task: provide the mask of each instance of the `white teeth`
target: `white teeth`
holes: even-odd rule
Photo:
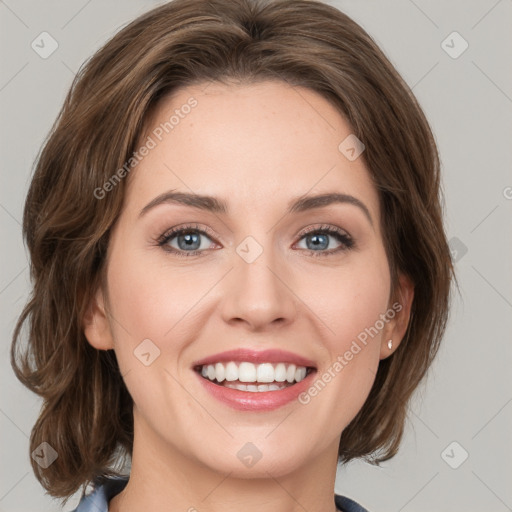
[[[298,367],[296,370],[295,375],[295,379],[298,383],[299,382],[305,378],[307,370],[303,367]]]
[[[229,362],[226,366],[226,368],[225,377],[227,381],[233,381],[238,380],[238,369],[237,365],[233,362]]]
[[[300,382],[306,377],[307,371],[306,367],[293,364],[281,363],[274,364],[270,363],[254,364],[250,362],[242,362],[238,363],[231,361],[227,363],[218,363],[202,366],[201,371],[202,376],[212,381],[215,380],[220,383],[225,380],[224,386],[251,392],[262,391],[272,391],[284,388],[289,383]],[[261,383],[266,385],[246,385],[241,383]],[[239,381],[235,384],[227,384],[235,381]],[[285,383],[278,385],[275,383]]]
[[[217,363],[215,366],[215,377],[218,382],[222,382],[225,378],[225,367],[221,363]]]
[[[281,363],[278,363],[275,368],[274,375],[274,377],[275,381],[280,382],[284,382],[286,379],[286,368],[285,364]]]
[[[266,363],[258,365],[257,370],[257,382],[265,382],[269,383],[274,381],[274,369],[271,363]]]
[[[291,383],[292,382],[294,381],[296,372],[296,367],[293,363],[292,365],[288,366],[286,376],[286,380]]]
[[[241,382],[257,382],[257,373],[255,365],[251,363],[247,362],[241,362],[238,368],[239,375],[238,380]]]
[[[259,385],[239,384],[226,383],[223,387],[227,387],[243,391],[254,392],[276,391],[288,387],[283,384],[278,385],[276,384],[263,384]]]

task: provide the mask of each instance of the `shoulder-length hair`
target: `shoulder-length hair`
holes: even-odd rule
[[[407,275],[416,286],[407,332],[396,352],[380,362],[373,387],[362,409],[343,431],[339,447],[339,462],[361,457],[375,464],[395,456],[402,438],[408,402],[435,357],[447,323],[451,280],[454,276],[449,248],[443,228],[439,157],[428,122],[411,91],[373,40],[362,28],[339,10],[314,0],[176,0],[151,10],[126,26],[89,59],[76,76],[57,119],[39,155],[24,208],[23,234],[30,253],[33,291],[15,326],[11,354],[13,368],[20,381],[44,400],[40,415],[31,433],[30,451],[47,441],[59,456],[46,470],[31,459],[33,470],[44,488],[54,496],[67,497],[100,476],[116,473],[112,465],[120,454],[131,455],[133,439],[133,403],[123,381],[113,351],[97,351],[86,341],[81,322],[97,287],[104,285],[106,252],[111,229],[120,213],[128,175],[105,190],[105,184],[134,156],[151,112],[162,98],[179,88],[209,81],[251,83],[263,80],[280,80],[316,91],[335,106],[365,147],[364,161],[379,195],[382,232],[390,269],[392,294],[397,291],[399,271]],[[23,350],[19,343],[24,323],[28,323],[28,344]]]

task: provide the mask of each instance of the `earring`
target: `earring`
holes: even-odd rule
[[[393,343],[391,339],[390,339],[387,344],[389,349],[391,350]]]

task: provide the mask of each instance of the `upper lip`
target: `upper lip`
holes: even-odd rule
[[[300,366],[316,368],[312,360],[288,351],[272,349],[258,351],[246,348],[238,348],[209,356],[193,363],[193,366],[202,366],[219,362],[226,362],[233,361],[242,362],[263,363],[267,362],[271,363],[276,362],[290,363]]]

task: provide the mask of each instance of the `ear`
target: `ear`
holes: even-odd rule
[[[399,346],[404,336],[409,324],[411,309],[414,296],[414,285],[411,279],[404,274],[399,274],[399,284],[398,289],[395,294],[395,300],[390,303],[387,316],[390,317],[391,311],[395,312],[393,318],[389,319],[382,331],[380,359],[384,359],[390,356]],[[392,340],[392,348],[387,347],[389,340]]]
[[[99,350],[106,350],[114,348],[114,342],[110,327],[110,324],[106,312],[104,297],[103,292],[99,286],[94,296],[88,306],[82,322],[84,333],[90,345]]]

